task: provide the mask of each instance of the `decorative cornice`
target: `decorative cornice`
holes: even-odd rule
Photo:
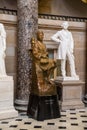
[[[0,8],[0,14],[6,14],[13,15],[17,15],[17,10],[13,10],[9,9]]]
[[[87,22],[87,18],[82,17],[78,17],[68,16],[57,15],[45,14],[39,14],[39,18],[44,19],[58,20],[66,21],[70,21],[81,22]]]
[[[38,21],[38,26],[40,29],[44,29],[42,28],[46,29],[44,28],[52,30],[57,30],[62,29],[61,25],[63,21],[64,20],[55,20],[49,19],[39,18]],[[82,22],[72,21],[68,21],[69,23],[69,29],[71,30],[78,31],[76,30],[82,31],[86,31],[87,29],[87,27],[86,22]]]
[[[59,15],[45,14],[38,14],[38,18],[45,19],[56,20],[69,21],[82,22],[87,22],[87,18],[85,17],[79,17],[67,16]],[[17,16],[17,10],[13,10],[0,8],[0,14],[6,14],[13,15]]]

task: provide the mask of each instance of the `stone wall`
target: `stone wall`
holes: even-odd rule
[[[44,14],[49,13],[47,14],[51,13],[51,6],[52,0],[38,0],[38,12],[41,13],[46,13]]]
[[[66,16],[81,17],[87,17],[87,10],[86,12],[87,8],[87,4],[84,3],[80,0],[46,0],[42,1],[44,0],[39,0],[39,4],[40,2],[39,7],[39,13],[46,14],[61,15]]]
[[[13,10],[17,10],[17,0],[0,0],[0,8]]]
[[[60,15],[68,16],[79,17],[87,17],[87,10],[86,12],[87,8],[87,4],[84,3],[80,0],[38,0],[39,5],[38,7],[39,13],[47,14]],[[17,0],[0,0],[0,8],[1,8],[5,9],[4,8],[12,10],[17,10]]]
[[[52,0],[51,10],[51,14],[60,15],[68,16],[81,17],[87,17],[87,10],[86,12],[87,8],[87,4],[84,3],[80,0]]]

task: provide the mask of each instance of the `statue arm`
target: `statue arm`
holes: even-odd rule
[[[52,36],[51,39],[56,42],[58,43],[62,42],[61,41],[59,37],[59,32],[58,32]]]
[[[38,41],[34,39],[32,41],[32,46],[33,54],[36,59],[40,59],[41,55],[40,51],[39,53],[38,42],[37,44]]]

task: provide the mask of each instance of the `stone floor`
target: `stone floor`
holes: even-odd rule
[[[5,120],[1,120],[0,123],[0,130],[87,130],[87,107],[84,109],[74,109],[63,111],[61,113],[61,118],[54,119],[41,121],[37,121],[31,118],[29,118],[24,114],[20,114],[19,117],[11,119]]]

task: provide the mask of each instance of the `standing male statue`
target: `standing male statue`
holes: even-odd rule
[[[66,59],[68,58],[70,66],[70,70],[71,76],[72,77],[76,79],[80,79],[79,78],[76,73],[75,69],[74,54],[73,56],[74,43],[72,35],[70,31],[68,31],[68,27],[69,25],[67,21],[65,21],[61,26],[63,29],[59,31],[51,37],[51,39],[59,44],[57,56],[58,57],[56,58],[61,60],[61,72],[63,77],[66,77],[66,71],[65,67],[66,63]]]
[[[5,61],[5,57],[6,43],[6,34],[3,24],[0,23],[0,77],[8,76],[6,74]]]

